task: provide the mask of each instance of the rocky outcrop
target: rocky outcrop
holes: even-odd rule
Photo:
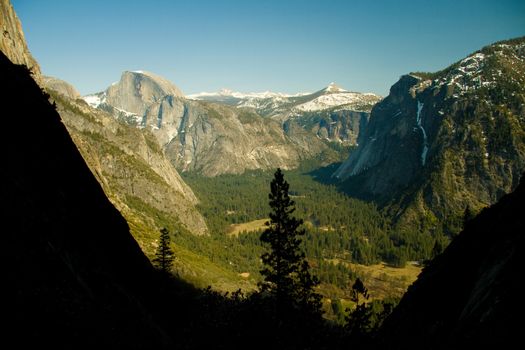
[[[382,195],[388,198],[392,193],[392,184],[398,188],[404,186],[412,180],[417,170],[421,169],[423,163],[419,161],[420,153],[420,136],[415,128],[417,115],[417,102],[409,90],[421,80],[416,77],[407,75],[402,77],[391,89],[389,95],[372,110],[373,114],[361,137],[362,142],[355,152],[351,154],[349,158],[333,175],[342,180],[368,171],[367,191],[373,196]],[[390,171],[371,171],[379,165]]]
[[[337,108],[324,111],[307,112],[287,118],[287,122],[295,122],[306,130],[311,132],[319,138],[331,142],[335,142],[349,146],[357,146],[359,143],[368,123],[370,113],[363,111],[356,111]]]
[[[43,84],[46,89],[55,91],[61,94],[70,99],[74,100],[80,98],[81,96],[74,86],[60,79],[53,77],[46,76],[42,76]]]
[[[522,339],[524,305],[519,302],[524,281],[522,258],[525,253],[525,219],[522,212],[525,207],[525,175],[517,189],[467,223],[465,230],[454,239],[447,249],[426,267],[405,295],[393,313],[385,322],[378,348],[385,349],[448,349],[471,348],[511,348]]]
[[[369,122],[358,148],[338,170],[335,174],[348,192],[377,202],[387,207],[400,225],[407,225],[419,231],[440,230],[442,222],[446,232],[457,232],[461,224],[461,216],[467,206],[476,210],[496,202],[503,194],[511,191],[517,186],[520,174],[525,170],[525,107],[525,39],[521,38],[488,46],[442,71],[433,74],[419,73],[403,76],[391,89],[390,94],[373,108]]]
[[[252,111],[215,103],[188,100],[180,96],[176,88],[158,90],[157,86],[165,86],[164,80],[157,80],[154,75],[136,72],[125,72],[120,81],[101,93],[85,97],[86,101],[93,107],[110,112],[118,119],[154,135],[166,155],[180,171],[196,171],[208,176],[213,176],[225,173],[241,173],[249,169],[273,169],[279,167],[286,169],[297,167],[301,160],[314,157],[329,149],[320,139],[308,133],[297,131],[291,135],[283,130],[281,122],[260,116]],[[155,91],[155,93],[144,93],[144,91]]]
[[[13,63],[27,66],[33,74],[36,80],[40,83],[40,67],[29,51],[25,39],[21,24],[9,0],[0,0],[0,27],[2,31],[0,38],[0,49]]]

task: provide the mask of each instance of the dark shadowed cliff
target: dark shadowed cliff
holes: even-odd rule
[[[1,252],[3,281],[2,318],[7,327],[2,329],[4,343],[14,341],[19,348],[36,342],[42,346],[56,344],[70,348],[104,346],[159,346],[170,342],[159,329],[143,304],[154,276],[152,267],[129,232],[126,222],[105,196],[100,186],[89,170],[63,125],[58,114],[29,74],[27,68],[13,64],[0,52],[2,123],[3,134],[0,142],[3,153],[2,179],[1,183],[2,217]]]
[[[474,219],[468,222],[465,229],[450,245],[446,250],[424,269],[417,281],[413,284],[385,325],[381,348],[406,349],[493,348],[504,349],[516,347],[515,343],[521,340],[524,323],[525,308],[522,301],[524,277],[525,235],[525,175],[514,192],[503,197],[498,203],[483,211]]]

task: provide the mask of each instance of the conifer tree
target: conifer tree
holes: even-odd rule
[[[357,304],[355,305],[359,305],[360,297],[361,295],[365,300],[369,300],[369,295],[368,290],[364,285],[360,278],[357,278],[352,287],[351,294],[351,300]]]
[[[172,264],[174,259],[174,253],[170,246],[171,240],[169,235],[169,231],[165,228],[160,229],[160,238],[158,247],[153,262],[163,273],[169,273]]]
[[[370,330],[371,324],[371,309],[367,306],[366,302],[369,298],[368,289],[364,285],[360,278],[357,278],[355,282],[352,287],[351,294],[351,299],[356,305],[354,310],[347,316],[346,320],[347,322],[346,327],[348,331],[354,335],[362,335],[366,333]],[[361,296],[364,302],[360,303]]]
[[[463,219],[463,228],[464,230],[468,222],[472,220],[475,216],[474,212],[472,210],[469,205],[467,205],[464,212]]]
[[[444,248],[442,242],[438,239],[436,239],[432,250],[432,259],[436,258],[439,255],[443,252]]]
[[[260,238],[262,242],[269,244],[271,251],[264,253],[261,257],[265,267],[261,272],[264,278],[260,285],[261,291],[271,293],[276,299],[278,305],[294,305],[313,312],[320,313],[320,296],[314,292],[314,287],[319,283],[318,279],[310,274],[308,263],[305,258],[305,254],[301,250],[301,238],[305,233],[305,229],[299,229],[303,221],[292,216],[295,209],[295,202],[288,197],[289,185],[284,179],[284,175],[278,168],[271,183],[271,191],[269,195],[269,204],[271,208],[270,221],[265,224],[269,227],[262,234]]]

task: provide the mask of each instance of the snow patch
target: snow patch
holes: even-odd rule
[[[417,114],[416,119],[417,125],[421,131],[423,136],[423,147],[422,151],[421,156],[422,165],[425,166],[427,153],[428,151],[427,135],[425,130],[422,125],[421,114],[424,104],[419,101],[417,101]]]
[[[105,102],[105,94],[101,96],[97,95],[90,95],[83,97],[84,101],[89,105],[94,108],[98,108],[101,103]]]
[[[114,107],[116,110],[122,113],[127,117],[133,117],[138,115],[135,113],[130,112],[123,109],[119,109],[121,108]]]
[[[193,94],[187,95],[186,98],[197,100],[205,98],[216,97],[232,97],[240,99],[258,98],[263,99],[281,97],[279,98],[288,97],[292,97],[306,95],[310,93],[302,93],[293,95],[282,93],[278,93],[269,91],[259,92],[252,92],[246,93],[238,92],[225,88],[224,88],[217,92],[204,92]]]
[[[171,142],[178,134],[178,130],[175,128],[167,128],[167,134],[169,142]]]
[[[297,106],[293,109],[300,111],[316,111],[338,106],[347,105],[352,105],[356,107],[360,105],[372,103],[373,98],[371,96],[358,93],[346,92],[342,93],[335,93],[327,95],[322,95],[312,100]]]

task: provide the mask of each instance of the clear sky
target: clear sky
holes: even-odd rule
[[[119,79],[121,72],[127,70],[147,70],[165,77],[173,82],[187,94],[224,88],[245,92],[269,90],[290,93],[319,90],[332,81],[351,91],[371,92],[386,95],[391,85],[403,74],[413,71],[433,71],[441,69],[492,42],[525,35],[525,1],[521,0],[300,0],[172,0],[126,1],[96,0],[85,1],[69,0],[11,0],[21,21],[29,48],[40,64],[44,74],[58,77],[71,83],[83,94],[101,91]]]

